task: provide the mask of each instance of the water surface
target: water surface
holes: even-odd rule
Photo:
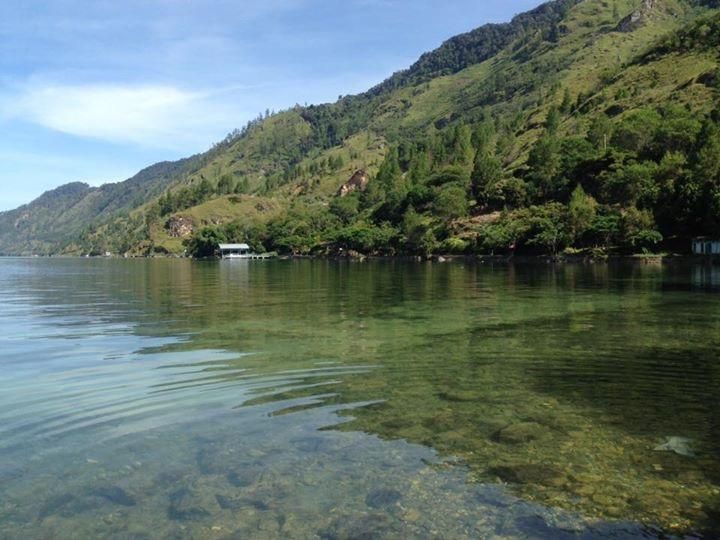
[[[395,262],[349,263],[297,261],[247,262],[0,259],[0,538],[398,538],[648,538],[676,535],[715,536],[720,518],[720,342],[720,268],[683,264],[524,265],[422,264]]]

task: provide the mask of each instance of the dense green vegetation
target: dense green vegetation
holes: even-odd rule
[[[683,107],[641,108],[615,121],[603,115],[595,118],[586,136],[561,136],[556,132],[563,115],[557,107],[550,110],[544,131],[530,151],[526,166],[509,175],[503,172],[495,124],[490,119],[473,126],[461,124],[422,141],[403,141],[389,151],[368,191],[333,200],[327,207],[296,207],[261,230],[245,231],[234,222],[223,227],[202,229],[190,243],[192,254],[207,255],[207,249],[196,250],[197,240],[212,234],[236,240],[252,236],[252,242],[285,252],[306,253],[337,253],[343,250],[391,254],[429,254],[433,252],[505,252],[517,250],[556,254],[567,248],[589,248],[600,252],[614,248],[628,252],[654,249],[666,236],[720,232],[720,112],[701,117]],[[494,217],[478,224],[468,219],[471,213]]]
[[[676,0],[563,0],[549,3],[501,25],[487,25],[449,41],[365,94],[343,97],[333,104],[293,108],[277,114],[267,111],[205,153],[184,162],[164,165],[144,180],[113,185],[114,205],[88,204],[98,190],[79,191],[77,198],[51,197],[53,204],[35,204],[0,216],[0,252],[39,252],[209,255],[208,238],[247,241],[256,249],[299,254],[409,254],[456,253],[601,254],[688,249],[690,236],[720,234],[720,135],[718,50],[720,21],[714,1]],[[338,188],[361,168],[371,178],[366,189],[341,197]],[[190,224],[192,230],[172,228],[177,219]],[[72,226],[54,226],[73,215]]]
[[[534,41],[539,36],[544,40],[556,42],[562,30],[559,25],[569,9],[582,0],[560,0],[543,4],[533,10],[515,17],[509,24],[489,24],[467,33],[455,37],[449,40],[436,50],[425,54],[407,70],[399,72],[370,91],[369,94],[383,93],[399,87],[418,84],[439,76],[456,73],[468,67],[482,62],[490,58],[512,43],[517,50]]]

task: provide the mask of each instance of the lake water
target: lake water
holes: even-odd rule
[[[714,537],[720,532],[720,268],[691,264],[503,265],[376,262],[247,261],[0,259],[0,538],[327,538],[649,538],[688,535]]]

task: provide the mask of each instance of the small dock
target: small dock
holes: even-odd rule
[[[251,247],[247,244],[219,244],[219,251],[222,259],[237,260],[263,260],[275,258],[275,253],[265,253],[259,254],[251,252]]]

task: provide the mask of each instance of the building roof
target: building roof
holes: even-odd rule
[[[219,246],[220,250],[249,250],[250,246],[247,244],[241,243],[243,244],[220,244]]]

